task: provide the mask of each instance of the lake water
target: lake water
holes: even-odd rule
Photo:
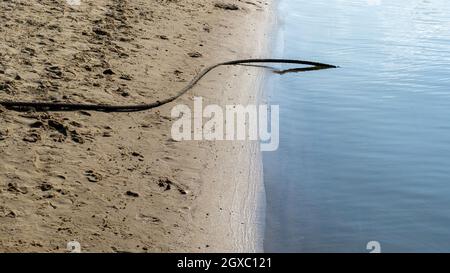
[[[274,56],[318,61],[341,66],[341,68],[271,77],[269,85],[271,89],[268,99],[270,104],[280,104],[280,146],[277,152],[264,152],[264,171],[267,200],[267,210],[264,248],[268,252],[368,252],[365,247],[369,241],[379,241],[382,252],[450,252],[450,3],[446,0],[316,0],[312,1],[280,0],[278,10],[278,36],[275,43]]]

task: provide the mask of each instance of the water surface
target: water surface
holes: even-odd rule
[[[369,241],[379,241],[384,252],[450,251],[450,6],[448,0],[317,0],[311,1],[281,0],[279,6],[279,30],[274,55],[280,57],[306,59],[340,65],[339,69],[273,76],[271,80],[272,91],[269,97],[270,104],[280,104],[280,149],[275,152],[264,153],[264,170],[267,198],[267,214],[265,238],[265,250],[269,252],[367,252],[366,245]]]

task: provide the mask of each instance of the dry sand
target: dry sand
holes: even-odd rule
[[[65,252],[67,241],[78,240],[84,252],[112,252],[261,251],[257,227],[257,207],[262,184],[259,151],[255,142],[174,142],[170,135],[172,107],[178,103],[192,105],[193,96],[204,96],[205,103],[232,104],[255,102],[263,73],[250,67],[225,67],[212,73],[187,95],[173,103],[151,111],[134,113],[62,112],[14,112],[0,108],[0,252]],[[217,62],[239,58],[260,57],[265,53],[271,2],[260,0],[237,1],[169,0],[81,0],[81,6],[69,6],[65,0],[9,0],[0,2],[0,99],[42,100],[120,104],[155,101],[175,93],[203,67]],[[216,7],[214,3],[229,3],[238,5],[238,11]]]

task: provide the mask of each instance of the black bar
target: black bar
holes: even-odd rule
[[[407,269],[416,270],[420,267],[432,265],[437,268],[440,261],[445,266],[450,256],[446,254],[431,255],[411,254],[128,254],[83,254],[0,254],[0,261],[5,271],[11,269],[19,272],[25,268],[34,270],[49,272],[64,272],[68,270],[76,272],[157,272],[161,271],[166,272],[334,272],[338,270],[356,270],[360,272],[386,272],[395,264],[400,265],[403,273]]]

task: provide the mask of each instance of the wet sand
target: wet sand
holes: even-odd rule
[[[247,67],[226,67],[213,72],[187,95],[173,103],[151,111],[135,113],[61,112],[14,112],[0,108],[0,252],[65,252],[67,242],[77,240],[84,252],[113,252],[262,251],[258,238],[257,221],[258,194],[262,189],[260,159],[256,143],[244,142],[173,141],[170,134],[171,122],[170,112],[173,106],[180,103],[192,105],[193,96],[203,96],[205,104],[244,104],[256,101],[263,71]],[[81,0],[81,6],[70,6],[64,1],[11,1],[2,1],[0,12],[0,99],[11,99],[123,104],[147,102],[165,98],[183,87],[202,67],[225,60],[265,56],[271,4],[265,1],[169,1]],[[220,5],[216,3],[233,4],[237,6]]]

